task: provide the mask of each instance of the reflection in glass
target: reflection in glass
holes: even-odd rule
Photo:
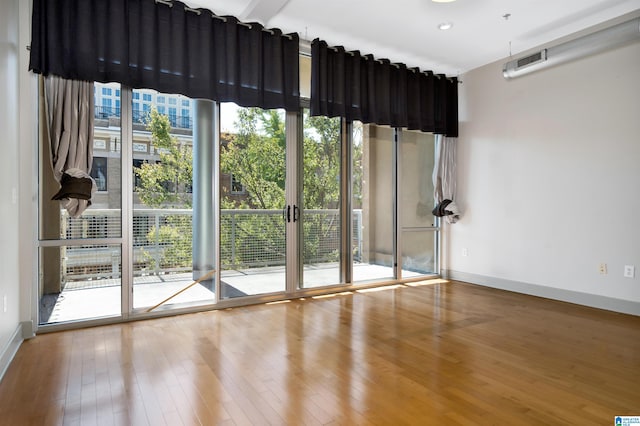
[[[353,182],[352,214],[353,226],[353,282],[388,279],[393,278],[393,207],[394,194],[393,189],[393,129],[387,127],[354,123],[352,166]]]
[[[402,228],[400,252],[402,263],[401,278],[410,278],[417,275],[435,273],[436,265],[436,232],[432,229],[436,223],[432,211],[434,204],[434,191],[432,175],[434,165],[435,145],[434,135],[415,131],[402,130],[400,137],[400,190],[401,198],[399,207]]]

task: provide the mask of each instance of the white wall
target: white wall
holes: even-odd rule
[[[19,216],[18,196],[19,192],[19,157],[18,153],[19,123],[18,105],[19,93],[18,16],[18,0],[0,0],[0,92],[3,98],[0,104],[0,146],[2,150],[0,157],[0,272],[0,378],[8,360],[16,349],[11,345],[19,326],[20,306],[20,283],[18,248],[20,243],[18,230]]]
[[[508,81],[502,77],[501,66],[507,59],[474,70],[462,76],[460,91],[460,135],[458,149],[458,202],[465,213],[458,223],[449,227],[446,236],[445,268],[452,276],[490,285],[492,280],[501,287],[633,313],[640,315],[640,160],[640,41],[636,43]],[[636,265],[636,276],[632,279],[623,277],[623,265]],[[608,264],[608,275],[601,275],[597,269],[600,263]],[[607,298],[611,303],[600,303]]]

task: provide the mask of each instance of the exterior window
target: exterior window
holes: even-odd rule
[[[242,183],[232,174],[231,177],[231,193],[234,194],[242,194],[246,192],[246,191]]]
[[[166,107],[164,106],[158,106],[157,109],[158,113],[163,114],[163,115],[166,114]]]
[[[170,123],[172,127],[175,127],[176,125],[177,116],[177,112],[176,108],[172,107],[171,106],[168,110],[168,114]]]
[[[107,191],[107,179],[108,175],[107,166],[107,157],[94,157],[93,159],[91,171],[90,175],[95,181],[97,186],[97,190],[101,192]]]
[[[181,113],[180,122],[180,127],[185,128],[191,128],[190,123],[189,114],[189,110],[187,109],[182,109]]]
[[[115,104],[116,111],[115,112],[117,116],[120,116],[121,103],[120,99],[116,99]]]
[[[120,89],[116,89],[115,92],[115,96],[119,98],[120,96]]]
[[[151,94],[143,94],[143,101],[146,101],[151,102],[152,98]]]
[[[163,96],[157,96],[157,103],[165,103],[165,97]]]
[[[103,87],[102,90],[102,95],[105,96],[111,96],[112,94],[112,90],[111,88]]]
[[[138,92],[133,92],[133,99],[137,100],[140,99],[140,93]]]
[[[177,104],[177,100],[174,98],[169,98],[169,104],[171,105],[175,105]]]
[[[150,112],[151,108],[150,104],[143,104],[143,112],[146,113]]]
[[[182,100],[182,106],[189,107],[190,105],[190,101],[188,100]]]
[[[102,107],[101,116],[102,118],[106,118],[113,115],[112,106],[112,99],[110,98],[102,98]]]
[[[142,181],[140,177],[136,172],[135,174],[135,170],[141,168],[143,164],[148,162],[146,160],[138,159],[133,159],[134,174],[133,178],[134,182],[133,192],[137,191],[137,188],[141,186],[142,185]]]

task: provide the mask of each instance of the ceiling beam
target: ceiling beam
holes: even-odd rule
[[[257,21],[265,25],[267,25],[270,19],[274,17],[285,5],[290,0],[251,0],[239,18],[244,21],[251,20]]]

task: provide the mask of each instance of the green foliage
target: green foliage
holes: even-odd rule
[[[248,193],[248,201],[240,207],[245,208],[278,209],[284,208],[285,178],[285,134],[284,121],[279,112],[275,110],[266,111],[256,108],[247,108],[238,110],[238,119],[236,123],[238,132],[226,146],[222,147],[220,155],[221,170],[225,173],[233,174],[235,178],[241,181]]]
[[[188,191],[192,183],[193,165],[192,147],[187,145],[181,145],[175,136],[171,135],[171,130],[169,118],[153,109],[150,113],[147,125],[147,129],[151,132],[151,143],[159,151],[159,161],[155,163],[145,163],[138,167],[134,167],[134,171],[140,178],[141,185],[135,188],[141,201],[150,207],[189,208],[192,203],[191,195]]]
[[[147,237],[148,241],[159,241],[158,247],[144,251],[144,255],[152,268],[167,269],[187,269],[191,267],[192,263],[192,219],[190,215],[167,215],[157,230],[154,226],[149,230]]]
[[[286,138],[284,112],[254,108],[239,108],[236,124],[237,131],[220,150],[220,168],[222,172],[231,174],[243,184],[247,191],[247,199],[238,204],[230,198],[221,198],[221,209],[252,209],[279,210],[285,207],[285,184]],[[147,126],[152,136],[152,143],[159,151],[160,161],[154,164],[144,164],[134,170],[142,182],[136,189],[142,202],[153,208],[190,208],[192,195],[185,190],[191,185],[193,169],[192,146],[182,146],[172,134],[168,117],[152,109]],[[311,117],[305,112],[304,123],[302,184],[304,209],[337,209],[339,205],[340,187],[340,120],[321,117]],[[284,264],[284,223],[281,216],[264,216],[235,214],[233,221],[224,215],[221,220],[221,257],[225,266],[248,265],[260,266],[256,259],[267,259],[269,265]],[[191,217],[169,215],[157,230],[152,227],[147,236],[150,242],[158,239],[162,247],[160,263],[162,267],[189,267],[191,260]],[[339,216],[324,213],[306,215],[303,221],[305,262],[337,260],[339,255],[334,248],[339,237]],[[361,178],[354,175],[354,200],[359,203]],[[361,161],[361,143],[354,147],[354,163]]]

